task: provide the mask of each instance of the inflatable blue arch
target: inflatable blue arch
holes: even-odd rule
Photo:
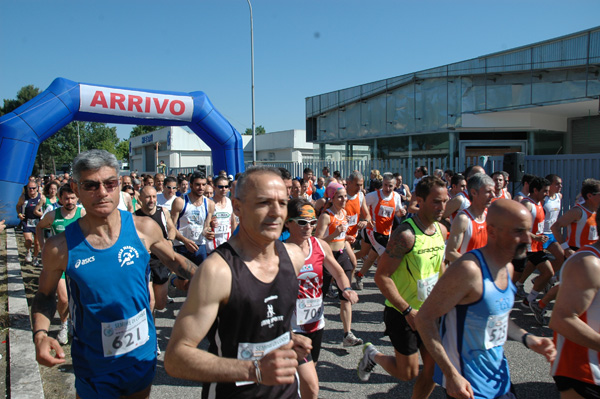
[[[212,149],[213,170],[224,170],[233,175],[244,170],[242,137],[214,107],[206,95],[201,91],[188,93],[146,90],[79,83],[57,77],[45,91],[12,112],[0,117],[0,158],[3,166],[0,170],[0,219],[6,219],[7,225],[13,226],[19,223],[16,211],[16,203],[32,171],[39,145],[69,123],[75,121],[162,126],[188,126]]]

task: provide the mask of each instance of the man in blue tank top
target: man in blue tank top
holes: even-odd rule
[[[85,216],[67,226],[65,232],[49,238],[43,250],[43,269],[39,279],[39,289],[32,304],[33,334],[37,359],[40,364],[50,367],[65,362],[65,354],[57,341],[47,334],[56,309],[55,291],[62,272],[66,274],[70,300],[69,309],[73,323],[73,341],[71,350],[77,395],[82,398],[148,398],[156,366],[156,334],[149,302],[149,252],[153,253],[171,270],[185,278],[191,278],[196,268],[194,264],[174,252],[170,243],[164,238],[158,224],[146,217],[136,217],[125,211],[118,210],[119,196],[118,163],[114,155],[102,150],[92,150],[80,154],[74,159],[72,189],[77,195],[86,212]]]
[[[487,216],[488,243],[485,247],[469,252],[454,262],[440,279],[418,313],[416,319],[417,328],[425,345],[436,363],[434,380],[446,389],[449,398],[514,398],[507,361],[504,355],[503,346],[507,338],[521,340],[526,347],[545,356],[548,361],[552,361],[557,352],[551,339],[533,336],[516,325],[509,317],[514,301],[516,289],[511,279],[513,270],[511,260],[526,257],[527,244],[531,243],[530,232],[532,221],[529,211],[521,204],[507,199],[499,199],[490,206]],[[438,328],[437,321],[441,316],[442,320]]]
[[[212,252],[202,264],[198,274],[190,283],[188,296],[176,320],[165,356],[165,369],[171,376],[204,382],[202,398],[298,398],[298,388],[295,375],[298,364],[297,359],[306,357],[311,349],[310,340],[290,333],[291,319],[295,307],[298,288],[295,279],[304,263],[304,256],[298,245],[281,243],[278,239],[287,216],[288,195],[279,170],[267,167],[255,167],[247,170],[237,182],[233,207],[240,221],[239,233]],[[210,343],[208,351],[199,349],[198,345],[207,336]]]

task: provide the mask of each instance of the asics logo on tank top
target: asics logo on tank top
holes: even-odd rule
[[[121,267],[134,264],[134,259],[139,258],[139,254],[137,250],[134,248],[130,246],[126,246],[122,248],[121,248],[118,253],[118,261],[121,266]]]
[[[76,269],[80,267],[81,266],[88,264],[95,261],[95,257],[93,256],[91,256],[91,257],[83,259],[78,259],[75,264],[74,266]]]
[[[276,315],[272,304],[267,304],[266,319],[261,321],[261,327],[268,325],[269,328],[273,328],[275,322],[282,322],[284,317],[281,315]],[[264,303],[274,300],[278,299],[278,295],[274,295],[264,299]]]

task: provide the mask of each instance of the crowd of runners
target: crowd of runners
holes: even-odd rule
[[[202,398],[317,398],[319,394],[319,358],[325,322],[323,297],[339,298],[340,345],[361,348],[364,353],[357,367],[357,378],[365,382],[378,367],[396,379],[414,381],[412,398],[427,398],[438,383],[451,398],[515,398],[503,346],[509,338],[544,356],[562,398],[600,398],[600,295],[600,247],[597,230],[600,180],[584,179],[578,199],[562,214],[561,176],[524,176],[513,199],[507,188],[511,176],[500,170],[488,176],[479,165],[460,173],[418,167],[410,187],[400,174],[373,170],[367,176],[357,169],[346,176],[324,167],[319,176],[308,167],[296,178],[283,168],[254,167],[234,177],[223,171],[212,177],[196,172],[186,175],[169,175],[164,167],[157,174],[119,176],[119,163],[107,151],[93,150],[79,154],[73,163],[73,175],[31,177],[17,205],[26,247],[25,261],[42,268],[32,308],[34,342],[38,362],[48,367],[66,362],[62,345],[70,344],[78,398],[148,398],[156,369],[157,354],[165,350],[164,368],[171,376],[203,382]],[[385,299],[381,329],[390,339],[395,353],[383,353],[352,330],[353,310],[365,281],[372,278]],[[187,293],[166,348],[158,347],[153,312],[167,307],[169,284]],[[548,325],[555,332],[554,340],[533,335],[511,321],[510,310],[517,305],[529,310],[531,324]],[[47,333],[57,310],[61,325],[58,335]],[[208,351],[198,348],[202,340],[208,339]],[[532,279],[532,290],[525,292],[526,280]]]

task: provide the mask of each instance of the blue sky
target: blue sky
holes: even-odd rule
[[[253,0],[255,57],[256,123],[271,131],[305,128],[305,98],[319,94],[480,56],[599,26],[600,0],[497,1],[303,0]],[[184,0],[160,1],[146,0],[60,1],[0,0],[0,99],[13,98],[22,86],[33,84],[44,91],[57,76],[80,82],[144,89],[187,92],[203,90],[219,110],[240,133],[251,126],[249,9],[246,0]],[[118,126],[119,137],[128,138],[131,126]]]

